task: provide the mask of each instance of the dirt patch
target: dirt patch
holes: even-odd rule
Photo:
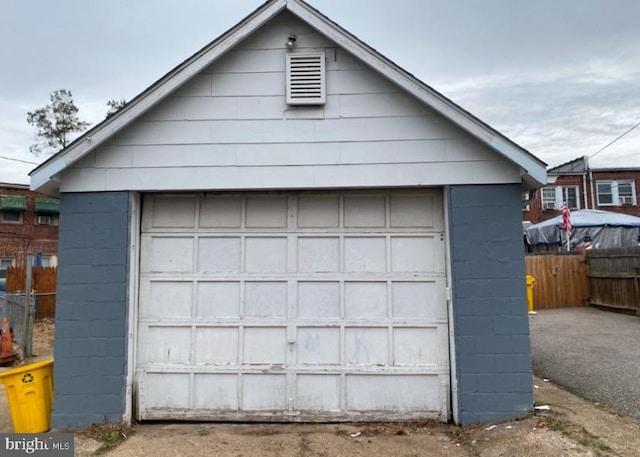
[[[34,323],[33,336],[33,353],[34,357],[52,357],[53,355],[54,342],[55,338],[55,321],[51,318],[46,318],[37,321]]]
[[[449,457],[454,456],[473,456],[463,446],[453,441],[448,434],[449,426],[441,424],[437,426],[428,426],[388,424],[322,424],[294,424],[290,425],[268,424],[147,424],[136,427],[136,433],[117,448],[106,455],[113,456],[126,456],[178,454],[182,457],[211,455],[232,457],[271,456],[294,457],[329,456],[370,457],[385,456],[412,457],[422,455]]]
[[[287,457],[335,456],[364,457],[392,456],[407,457],[426,455],[434,457],[503,457],[507,456],[550,457],[636,457],[640,446],[640,424],[632,419],[616,416],[600,406],[589,403],[538,378],[533,381],[538,388],[534,391],[537,404],[549,405],[548,411],[539,411],[522,420],[467,427],[459,427],[432,422],[417,423],[313,425],[309,424],[165,424],[151,423],[135,426],[136,433],[106,455],[117,457],[163,454],[179,454],[183,457],[213,455],[224,457],[280,456]]]
[[[537,402],[549,405],[551,409],[547,416],[559,421],[561,428],[569,433],[575,440],[589,442],[597,451],[599,455],[610,455],[634,457],[638,456],[640,447],[640,422],[628,417],[622,417],[610,411],[602,405],[589,402],[574,395],[548,382],[535,378],[533,384],[539,388],[534,389],[534,395]]]
[[[272,424],[144,424],[136,427],[136,433],[107,455],[115,457],[164,454],[179,454],[183,457],[213,455],[224,457],[280,456],[287,457],[335,456],[366,457],[390,456],[411,457],[426,455],[434,457],[489,457],[512,456],[549,457],[594,457],[606,455],[590,446],[586,446],[547,426],[537,426],[541,419],[537,415],[523,420],[466,428],[437,423],[413,424],[357,424],[323,425],[301,424],[284,425]]]

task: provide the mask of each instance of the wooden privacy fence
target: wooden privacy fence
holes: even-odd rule
[[[590,268],[589,277],[591,288],[591,295],[590,304],[598,306],[607,307],[640,315],[640,247],[624,248],[593,250],[588,252],[588,259]]]
[[[578,306],[586,306],[589,302],[589,279],[587,273],[586,256],[585,252],[556,252],[552,253],[539,253],[527,255],[525,259],[527,275],[535,277],[534,292],[534,309],[543,309]]]
[[[32,288],[36,293],[36,319],[55,316],[57,277],[57,272],[55,267],[32,267]],[[26,267],[10,267],[7,269],[6,288],[6,292],[13,292],[24,291],[26,286]]]

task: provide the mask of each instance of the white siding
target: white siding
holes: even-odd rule
[[[375,72],[287,13],[283,13],[152,109],[147,114],[63,173],[62,192],[106,190],[181,190],[279,188],[439,185],[469,183],[520,183],[520,169],[494,152]],[[285,40],[292,30],[297,36],[295,52],[326,52],[327,103],[321,107],[290,107],[285,102]]]

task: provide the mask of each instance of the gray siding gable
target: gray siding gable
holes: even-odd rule
[[[56,335],[54,360],[54,375],[55,395],[52,416],[52,427],[56,429],[75,428],[97,423],[122,421],[125,405],[127,310],[128,251],[129,233],[129,192],[107,192],[99,193],[61,194],[59,238],[59,258],[56,315]]]

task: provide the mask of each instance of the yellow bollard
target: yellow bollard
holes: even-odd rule
[[[532,275],[527,275],[526,278],[527,296],[528,312],[531,312],[530,313],[534,311],[534,289],[535,279]]]

